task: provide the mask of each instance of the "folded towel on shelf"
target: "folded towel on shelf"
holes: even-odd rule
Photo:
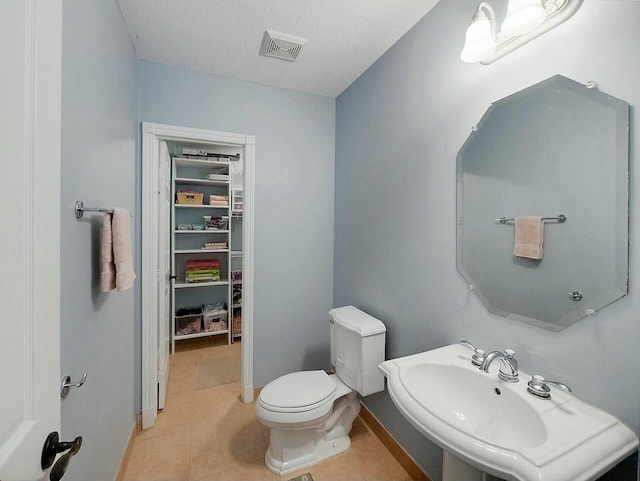
[[[187,279],[201,277],[219,277],[220,275],[220,271],[218,270],[201,270],[197,271],[188,271],[184,274]]]
[[[113,256],[112,230],[111,215],[106,213],[103,217],[103,224],[101,246],[101,292],[108,292],[116,288],[116,277],[115,266]]]
[[[133,266],[130,231],[130,216],[127,210],[120,208],[114,208],[112,224],[113,253],[116,271],[116,289],[120,291],[129,289],[133,287],[136,277]]]
[[[541,216],[525,216],[515,218],[515,242],[513,254],[514,256],[532,259],[542,259],[543,255],[544,227],[544,223]]]
[[[186,261],[185,267],[186,271],[196,270],[203,269],[220,269],[220,261],[217,259],[203,259],[201,260],[191,259]]]

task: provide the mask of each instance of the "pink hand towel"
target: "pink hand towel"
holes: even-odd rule
[[[116,276],[116,288],[120,291],[129,289],[133,287],[136,276],[134,272],[133,266],[130,233],[130,216],[127,210],[115,207],[113,217],[113,229],[112,233],[113,245],[113,252],[115,264]]]
[[[544,227],[544,223],[541,216],[526,216],[515,218],[515,244],[513,254],[515,256],[532,259],[542,259],[543,255]]]
[[[116,288],[116,277],[115,266],[113,256],[112,230],[111,215],[106,213],[103,217],[103,224],[101,246],[101,292],[108,292]]]

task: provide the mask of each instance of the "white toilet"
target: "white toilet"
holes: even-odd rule
[[[257,416],[262,423],[270,428],[270,444],[265,456],[266,466],[273,472],[282,475],[317,463],[347,450],[350,445],[349,433],[360,408],[359,394],[365,396],[382,391],[384,387],[384,376],[378,368],[379,364],[384,361],[386,328],[381,321],[351,306],[329,310],[330,321],[331,362],[336,374],[328,374],[321,370],[296,372],[279,377],[263,388],[256,403]]]

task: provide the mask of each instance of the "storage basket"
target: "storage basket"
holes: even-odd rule
[[[243,334],[242,333],[242,318],[241,313],[235,313],[232,322],[232,333],[234,336]]]
[[[204,331],[207,332],[215,331],[219,331],[227,329],[227,310],[218,310],[216,311],[203,311],[203,317]]]
[[[204,196],[203,193],[192,191],[180,191],[176,193],[177,199],[177,203],[179,204],[202,205]]]
[[[181,308],[176,311],[175,322],[175,334],[178,336],[199,333],[202,331],[202,307],[189,307],[187,308]]]
[[[204,226],[205,230],[228,230],[228,216],[203,216]]]

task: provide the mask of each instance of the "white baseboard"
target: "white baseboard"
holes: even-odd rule
[[[254,397],[254,389],[252,383],[251,385],[243,386],[242,395],[242,399],[244,403],[249,403],[253,401]]]
[[[142,418],[142,429],[148,429],[154,427],[157,416],[157,411],[155,407],[154,408],[150,408],[143,410],[141,414]]]

